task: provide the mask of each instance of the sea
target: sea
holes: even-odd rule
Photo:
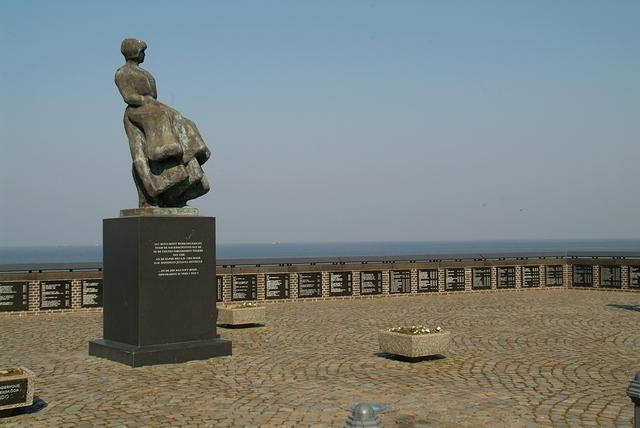
[[[605,252],[614,251],[640,252],[640,239],[584,239],[582,240],[497,240],[459,241],[422,241],[382,242],[282,243],[278,242],[268,243],[219,243],[217,247],[217,259],[276,258],[321,257],[378,256],[447,254],[462,253],[468,254],[542,252],[601,251]],[[42,246],[0,247],[0,264],[41,263],[65,263],[102,262],[102,247],[98,245],[92,246]]]

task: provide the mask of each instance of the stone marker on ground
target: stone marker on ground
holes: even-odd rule
[[[266,315],[265,306],[259,306],[245,306],[223,307],[218,308],[218,324],[223,325],[230,325],[234,326],[243,325],[252,325],[265,324],[266,320]]]
[[[435,355],[442,354],[447,350],[451,340],[450,332],[442,332],[426,334],[404,334],[384,329],[386,330],[379,330],[378,338],[380,351],[384,353],[397,355],[408,358],[418,358]]]
[[[12,409],[29,406],[33,404],[35,374],[29,369],[22,367],[14,368],[0,369],[0,412],[6,411]]]

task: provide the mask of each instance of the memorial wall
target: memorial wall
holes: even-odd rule
[[[495,292],[512,290],[562,288],[640,291],[640,259],[618,257],[601,258],[547,257],[521,259],[490,259],[406,261],[382,260],[375,262],[360,260],[328,262],[324,263],[303,259],[242,262],[238,260],[228,264],[223,259],[218,267],[216,278],[211,278],[211,286],[216,288],[216,301],[222,305],[253,301],[275,302],[282,301],[302,301],[353,298],[371,298],[440,293]],[[103,295],[102,272],[97,269],[74,269],[72,265],[51,269],[30,269],[26,264],[20,272],[14,266],[0,265],[0,314],[19,314],[101,310]],[[154,248],[159,275],[188,275],[190,272],[173,262],[173,250],[165,245]],[[195,245],[182,250],[191,269],[200,265],[200,248]]]

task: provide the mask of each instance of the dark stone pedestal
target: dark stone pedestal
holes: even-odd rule
[[[216,331],[215,220],[211,217],[162,217],[135,216],[103,220],[103,263],[104,269],[103,312],[103,339],[90,341],[89,354],[137,367],[147,365],[183,362],[231,354],[231,342],[219,338]]]

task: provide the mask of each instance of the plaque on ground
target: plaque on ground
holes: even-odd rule
[[[52,310],[67,309],[71,308],[71,280],[52,280],[48,281],[40,281],[40,310]]]
[[[28,281],[0,281],[0,312],[7,311],[28,311]]]
[[[233,275],[232,278],[232,300],[236,301],[251,300],[257,300],[257,275]]]
[[[523,266],[522,271],[523,277],[523,281],[522,283],[523,287],[528,288],[539,287],[540,283],[540,271],[539,266]]]
[[[445,271],[446,278],[445,279],[445,287],[446,291],[461,291],[465,289],[465,273],[464,268],[447,268]]]
[[[84,308],[89,308],[102,307],[103,285],[102,279],[88,279],[86,280],[82,280],[82,297],[81,306]]]
[[[411,293],[411,274],[410,270],[390,270],[390,287],[389,291],[391,294],[406,293]]]
[[[423,269],[418,271],[418,292],[439,292],[438,277],[438,269]]]
[[[285,299],[289,298],[289,274],[266,274],[266,292],[265,299]]]
[[[497,274],[497,288],[516,288],[516,267],[498,267],[496,272]]]
[[[593,269],[592,265],[573,265],[573,286],[578,287],[593,287]]]
[[[23,367],[15,367],[17,368],[0,369],[0,412],[11,409],[28,406],[33,404],[34,392],[34,386],[35,374],[30,370]]]
[[[491,289],[491,268],[487,267],[472,268],[472,289]]]
[[[218,302],[222,302],[223,300],[223,276],[216,276],[216,301]]]
[[[361,285],[360,294],[363,295],[382,294],[382,271],[362,271],[360,274],[361,281]]]
[[[548,287],[562,286],[564,284],[563,271],[563,266],[559,265],[550,265],[545,267],[545,285]]]
[[[322,277],[320,272],[313,272],[311,273],[300,273],[298,276],[298,297],[301,298],[322,297]]]
[[[330,296],[348,296],[352,295],[352,272],[330,272],[330,287],[329,292]]]
[[[620,266],[600,266],[600,287],[607,288],[622,288],[622,271]]]
[[[629,266],[629,287],[632,288],[640,288],[640,266]]]

